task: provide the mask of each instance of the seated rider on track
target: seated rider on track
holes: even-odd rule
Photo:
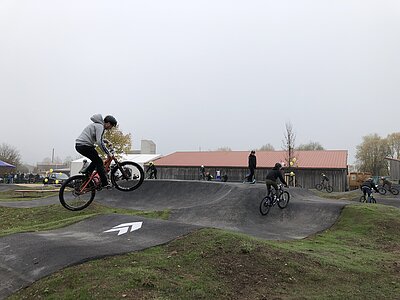
[[[326,181],[327,184],[329,182],[329,178],[323,173],[321,175],[322,179],[321,184],[324,185]]]
[[[278,189],[277,180],[279,177],[279,180],[283,183],[286,188],[287,186],[287,184],[284,178],[283,179],[282,171],[281,173],[282,166],[280,163],[276,163],[274,167],[273,167],[271,171],[269,171],[266,177],[266,183],[268,194],[266,195],[270,195],[271,191],[271,186],[274,187],[275,191],[275,195],[277,195]]]
[[[360,187],[363,193],[365,201],[366,200],[367,200],[366,196],[368,193],[368,197],[370,197],[373,189],[377,192],[378,192],[378,189],[374,182],[372,176],[362,183]]]
[[[392,187],[392,183],[385,177],[381,177],[382,185],[382,187],[386,188],[385,187],[390,191]]]
[[[105,145],[106,140],[103,137],[105,130],[109,130],[117,125],[116,119],[112,116],[108,115],[103,119],[101,114],[96,114],[91,117],[92,123],[87,126],[76,140],[75,148],[77,152],[91,160],[91,162],[87,169],[87,175],[91,175],[92,172],[96,169],[101,179],[101,186],[107,188],[112,186],[108,180],[104,168],[103,162],[95,148],[96,143],[109,158],[111,155]]]

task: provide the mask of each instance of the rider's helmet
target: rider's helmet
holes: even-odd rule
[[[275,166],[276,169],[280,170],[282,167],[281,163],[276,163]]]
[[[151,166],[155,164],[151,161],[149,164]]]
[[[110,123],[114,128],[117,124],[117,121],[113,116],[109,115],[107,115],[104,119],[104,123]]]
[[[383,180],[386,178],[382,176],[380,179]]]

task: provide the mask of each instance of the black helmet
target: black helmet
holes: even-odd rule
[[[282,165],[280,163],[276,163],[275,166],[275,168],[280,169],[282,168]]]
[[[115,127],[117,125],[117,121],[113,116],[109,115],[107,115],[104,119],[104,123],[109,123],[113,126]]]

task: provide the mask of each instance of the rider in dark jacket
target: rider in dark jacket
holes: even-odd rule
[[[360,187],[363,193],[364,197],[365,197],[367,193],[369,198],[371,194],[373,189],[377,192],[378,192],[378,188],[377,187],[373,181],[373,178],[368,178],[367,180],[362,183]]]
[[[283,177],[282,172],[281,170],[282,166],[280,163],[276,163],[274,167],[273,167],[271,171],[269,171],[266,177],[266,184],[268,192],[268,195],[270,195],[271,190],[271,186],[274,187],[275,191],[275,195],[276,194],[278,190],[277,179],[279,178],[280,181],[286,186],[288,185]]]
[[[250,173],[249,174],[247,177],[247,181],[250,182],[255,182],[254,174],[256,167],[257,164],[255,152],[253,149],[249,155],[248,160],[248,165]]]

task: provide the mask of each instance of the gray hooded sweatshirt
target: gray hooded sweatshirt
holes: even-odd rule
[[[104,122],[101,114],[95,114],[90,118],[93,122],[85,128],[78,138],[76,140],[76,144],[79,145],[83,145],[88,146],[95,147],[96,143],[108,156],[110,154],[104,143],[103,138],[104,130],[105,132],[104,126]]]

